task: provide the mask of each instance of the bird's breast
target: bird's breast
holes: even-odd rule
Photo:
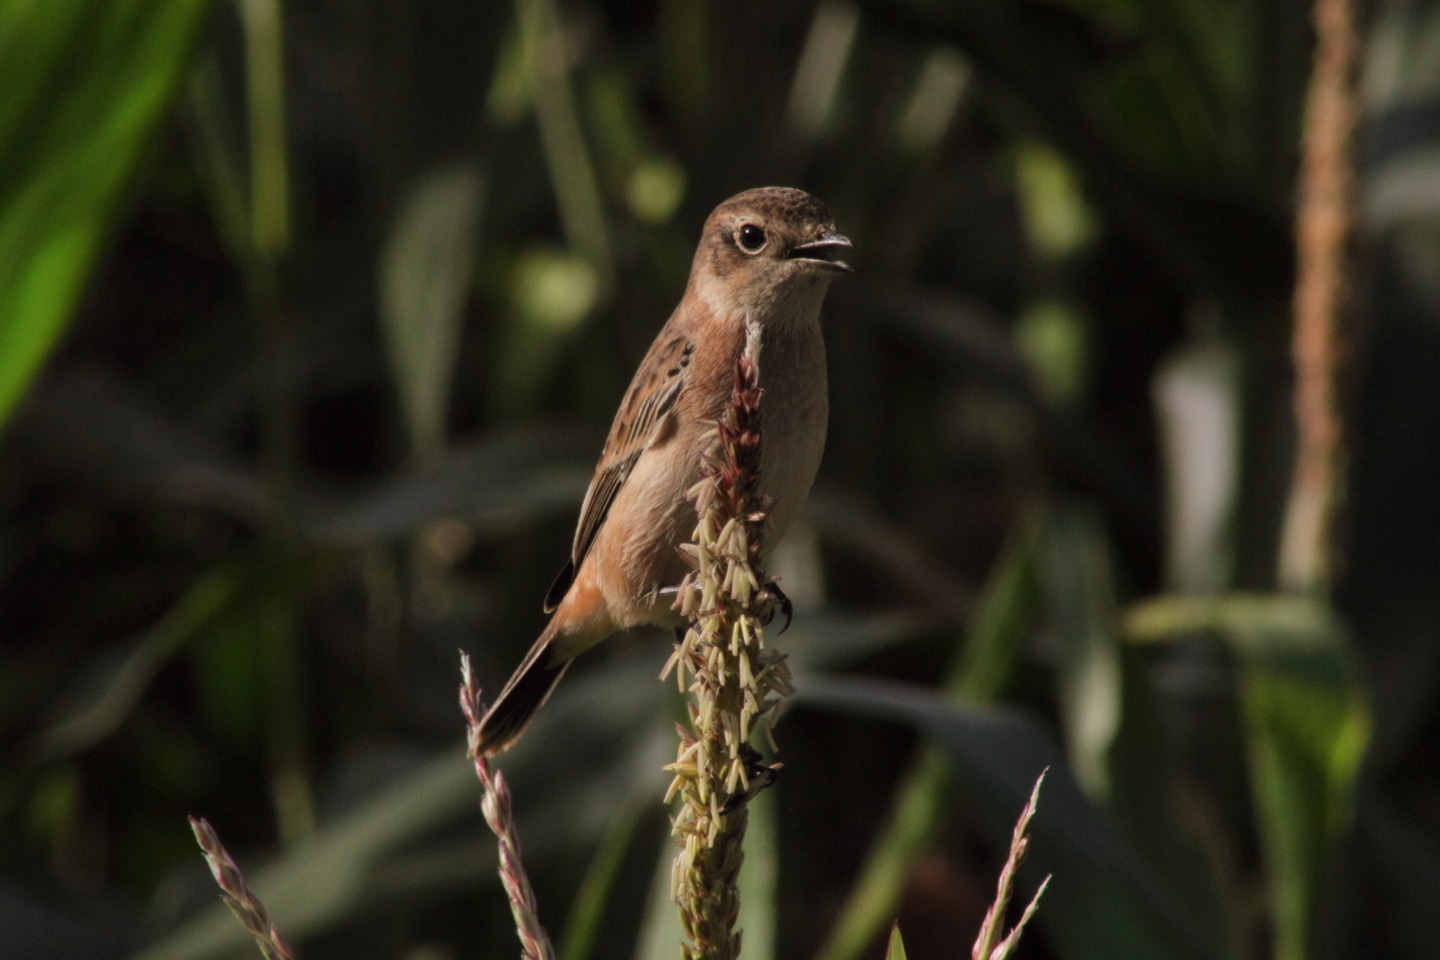
[[[735,364],[744,348],[743,320],[694,335],[697,345],[687,383],[677,403],[675,430],[640,457],[611,509],[611,516],[597,538],[595,572],[606,599],[611,622],[618,627],[677,622],[668,600],[656,594],[659,588],[676,585],[687,570],[676,548],[691,538],[696,514],[686,495],[701,475],[714,421],[722,415],[733,391]],[[787,318],[795,322],[762,324],[759,368],[762,391],[760,492],[775,501],[761,545],[765,555],[774,549],[802,506],[816,475],[824,446],[828,418],[828,399],[825,354],[817,312]],[[616,563],[599,562],[600,557],[611,557]]]
[[[761,406],[761,492],[775,500],[762,549],[768,554],[777,545],[808,496],[822,458],[828,423],[828,383],[824,345],[817,315],[813,321],[773,327],[763,332],[760,358]]]

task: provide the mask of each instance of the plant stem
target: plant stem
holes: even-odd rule
[[[737,886],[747,822],[746,801],[773,780],[777,766],[763,766],[749,741],[757,722],[793,691],[784,657],[764,648],[762,615],[774,602],[758,563],[767,507],[759,495],[760,393],[758,385],[758,337],[751,331],[750,342],[738,362],[731,401],[717,428],[703,478],[692,491],[698,520],[693,542],[685,548],[695,568],[680,586],[680,608],[691,624],[666,666],[663,677],[674,670],[683,689],[690,674],[689,726],[677,725],[681,738],[676,762],[666,768],[675,774],[666,800],[678,793],[682,802],[673,822],[673,833],[682,850],[674,864],[672,889],[686,936],[681,955],[688,960],[732,960],[740,955],[741,933],[735,929],[739,906]]]

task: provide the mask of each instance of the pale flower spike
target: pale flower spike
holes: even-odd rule
[[[1012,931],[999,940],[1005,912],[1012,895],[1014,876],[1029,845],[1028,826],[1037,809],[1039,792],[1045,776],[1048,766],[1036,780],[1032,792],[1015,825],[1006,862],[1000,873],[995,900],[987,912],[972,950],[972,960],[1006,960],[1017,945],[1024,929],[1037,910],[1039,902],[1052,878],[1047,874]]]

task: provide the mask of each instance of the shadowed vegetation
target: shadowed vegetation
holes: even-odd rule
[[[751,807],[740,916],[746,957],[880,957],[897,915],[909,957],[953,956],[981,924],[1017,810],[1050,766],[1016,897],[1054,876],[1016,957],[1411,958],[1433,955],[1433,891],[1440,887],[1440,641],[1440,307],[1435,8],[1391,3],[1363,27],[1356,239],[1331,275],[1344,283],[1332,391],[1343,443],[1313,479],[1338,510],[1294,528],[1295,418],[1291,344],[1302,129],[1316,39],[1306,2],[1230,0],[760,3],[398,0],[0,0],[0,840],[0,950],[8,958],[227,958],[252,947],[217,897],[184,818],[214,823],[276,923],[304,958],[514,956],[515,941],[454,702],[457,647],[491,696],[534,637],[607,424],[639,357],[678,299],[705,211],[745,187],[793,184],[825,200],[855,248],[825,307],[833,409],[826,458],[806,515],[770,564],[797,609],[793,628],[768,642],[789,655],[797,689],[778,724],[783,774]],[[503,757],[542,919],[565,960],[675,956],[665,784],[682,700],[658,678],[671,637],[636,633],[585,655],[522,743]]]

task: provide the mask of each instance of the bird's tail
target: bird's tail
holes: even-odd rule
[[[542,633],[481,720],[479,734],[481,755],[490,756],[508,749],[524,732],[568,668],[570,660],[555,664],[549,663],[550,647],[556,633],[554,620]]]

